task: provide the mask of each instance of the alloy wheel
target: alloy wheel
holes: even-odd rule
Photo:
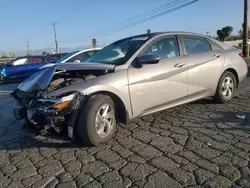
[[[98,135],[98,136],[102,137],[102,138],[107,136],[111,132],[115,122],[115,116],[113,108],[109,104],[105,104],[101,106],[97,112],[95,122],[95,128]]]
[[[224,98],[228,98],[227,99],[232,97],[234,90],[234,83],[232,78],[231,77],[227,77],[223,80],[222,85],[222,94]]]

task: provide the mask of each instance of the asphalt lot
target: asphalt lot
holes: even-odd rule
[[[0,86],[0,187],[88,187],[185,187],[250,187],[250,164],[249,160],[250,148],[250,76],[240,87],[238,96],[228,104],[215,104],[211,99],[204,100],[174,108],[136,119],[127,126],[122,125],[118,128],[115,138],[105,145],[97,147],[86,147],[78,145],[56,143],[52,139],[44,140],[40,137],[35,138],[29,134],[28,130],[23,129],[20,122],[16,121],[12,113],[15,103],[9,94],[18,84],[13,84]],[[237,118],[235,114],[248,114],[248,121]]]

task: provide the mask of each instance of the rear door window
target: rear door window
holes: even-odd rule
[[[33,64],[44,63],[44,58],[40,57],[30,57],[28,60],[29,65],[30,64]]]
[[[187,55],[196,54],[200,53],[207,52],[211,51],[211,47],[210,45],[204,38],[200,37],[187,36],[183,36],[182,39],[182,41],[186,50]]]
[[[210,39],[207,38],[206,40],[210,43],[211,46],[213,51],[221,50],[224,49]]]

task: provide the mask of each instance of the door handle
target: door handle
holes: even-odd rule
[[[213,55],[214,58],[218,58],[222,55],[217,53]]]
[[[186,63],[178,63],[174,65],[174,67],[179,68],[183,67],[185,64]]]

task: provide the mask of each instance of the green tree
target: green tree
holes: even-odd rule
[[[233,31],[233,27],[229,26],[225,26],[227,27],[223,27],[221,30],[217,30],[217,34],[220,41],[225,41],[225,39],[229,37]]]
[[[243,30],[241,28],[238,32],[238,36],[242,38],[243,36]]]

